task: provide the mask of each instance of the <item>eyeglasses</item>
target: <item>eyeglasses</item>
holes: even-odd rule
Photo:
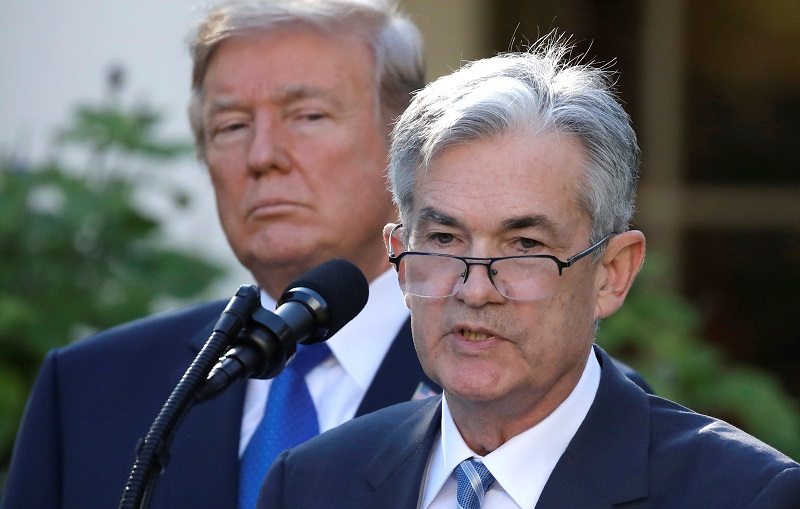
[[[559,278],[565,268],[572,266],[575,262],[593,252],[614,235],[609,234],[585,250],[563,261],[552,255],[524,255],[504,257],[482,258],[463,257],[438,253],[406,251],[396,256],[390,242],[389,253],[389,260],[397,269],[401,289],[405,294],[429,298],[443,298],[455,295],[467,280],[472,266],[485,266],[490,280],[499,293],[509,299],[526,301],[543,299],[552,296],[557,290]],[[400,225],[393,227],[391,236]]]

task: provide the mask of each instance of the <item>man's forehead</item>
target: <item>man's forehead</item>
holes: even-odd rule
[[[271,93],[271,101],[278,103],[288,103],[309,98],[320,98],[335,101],[336,97],[334,88],[323,84],[299,83],[288,83]],[[209,95],[208,100],[211,105],[218,105],[224,107],[233,105],[242,100],[239,95],[230,93],[221,93],[219,94]]]
[[[580,143],[569,136],[557,136],[546,133],[533,133],[523,130],[477,139],[468,143],[451,144],[444,147],[426,164],[418,164],[414,170],[414,205],[417,210],[411,215],[415,221],[453,225],[466,219],[496,231],[527,229],[547,230],[554,232],[566,228],[574,228],[586,214],[579,201],[585,153]]]
[[[220,42],[209,62],[203,77],[204,88],[208,94],[208,80],[214,69],[221,66],[219,72],[231,68],[230,58],[245,54],[251,57],[259,55],[260,47],[275,48],[271,56],[258,59],[251,66],[252,72],[247,74],[253,81],[250,92],[269,93],[275,101],[285,102],[314,97],[329,97],[335,99],[354,83],[371,89],[374,76],[372,49],[362,38],[351,34],[340,34],[300,26],[296,27],[280,27],[270,31],[254,30],[236,34]],[[242,84],[225,78],[223,73],[221,82],[224,88],[234,86],[237,92],[243,91]],[[279,58],[280,62],[273,67],[269,58]],[[295,53],[280,50],[287,46],[295,49]],[[360,55],[360,47],[367,55]]]

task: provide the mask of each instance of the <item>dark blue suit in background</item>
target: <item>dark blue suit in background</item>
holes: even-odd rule
[[[33,390],[18,438],[2,501],[2,509],[106,509],[118,506],[134,460],[137,441],[145,436],[157,414],[179,380],[207,340],[226,303],[219,301],[122,325],[48,354]],[[237,504],[238,476],[238,452],[246,383],[241,380],[217,398],[192,408],[178,430],[170,451],[171,458],[166,471],[159,477],[150,507],[154,509],[201,508],[235,508]],[[422,371],[411,341],[410,321],[406,321],[389,350],[356,415],[411,399],[421,381],[438,390]]]
[[[536,509],[662,508],[687,509],[800,509],[800,466],[787,457],[724,422],[695,413],[669,401],[648,394],[628,381],[599,347],[595,350],[602,367],[601,382],[591,409],[548,480],[537,504]],[[261,494],[258,509],[416,509],[423,476],[441,424],[440,396],[429,400],[398,405],[347,423],[281,455],[269,470]]]

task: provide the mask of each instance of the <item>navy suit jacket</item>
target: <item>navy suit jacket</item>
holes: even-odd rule
[[[587,416],[551,474],[536,505],[537,509],[659,508],[738,509],[743,508],[800,509],[800,466],[784,455],[722,421],[702,415],[645,392],[625,378],[600,348],[595,349],[603,370],[598,392]],[[416,509],[423,476],[441,424],[441,396],[424,401],[401,404],[349,422],[280,455],[270,469],[262,489],[258,509],[306,509],[346,508]]]
[[[50,509],[105,509],[118,506],[134,460],[137,441],[145,436],[166,400],[208,338],[226,303],[218,301],[163,315],[147,318],[114,328],[48,354],[33,389],[19,433],[1,505],[3,509],[33,508]],[[169,452],[171,459],[156,484],[150,507],[156,509],[200,507],[236,508],[238,494],[238,452],[246,383],[240,380],[215,399],[193,407],[179,427]],[[439,390],[422,372],[412,344],[410,325],[408,320],[393,342],[356,415],[411,399],[421,381]]]
[[[19,432],[0,508],[83,509],[118,507],[134,461],[137,441],[145,436],[163,404],[207,340],[227,301],[216,301],[115,327],[47,355],[31,394]],[[236,508],[238,497],[238,452],[246,382],[240,381],[212,400],[193,407],[179,427],[170,448],[170,462],[157,481],[150,509],[194,507]],[[439,392],[440,388],[423,373],[411,340],[410,320],[406,321],[394,340],[355,415],[359,416],[396,403],[411,400],[421,383]],[[625,368],[628,376],[647,389],[646,382],[630,368]]]

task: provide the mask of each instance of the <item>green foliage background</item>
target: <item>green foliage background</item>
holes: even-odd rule
[[[133,165],[143,163],[156,168],[192,152],[192,144],[159,140],[160,115],[145,107],[126,108],[112,102],[100,106],[84,105],[77,108],[68,126],[57,133],[55,145],[60,150],[78,150],[89,158],[85,169],[70,167],[61,156],[39,165],[22,165],[8,155],[0,154],[0,333],[0,486],[9,461],[12,445],[31,385],[46,352],[90,333],[152,313],[157,304],[168,299],[186,301],[193,299],[223,273],[221,268],[199,256],[169,247],[164,243],[160,221],[136,204],[135,191],[144,188],[163,195],[178,209],[190,204],[184,192],[164,188],[154,178],[151,182],[136,180]]]

